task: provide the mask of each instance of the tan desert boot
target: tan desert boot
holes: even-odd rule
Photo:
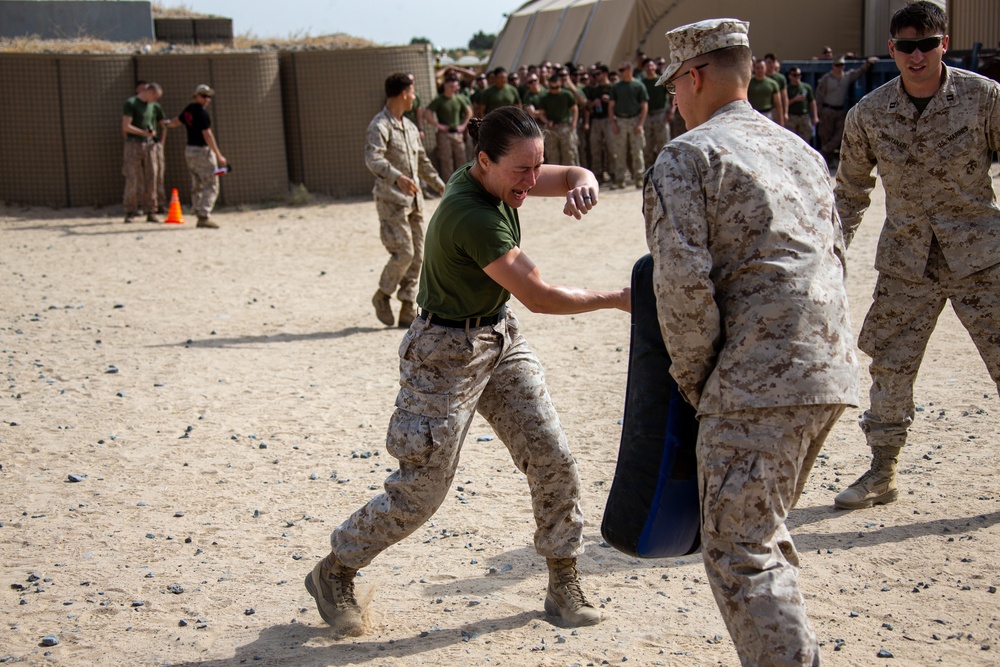
[[[835,508],[840,509],[859,509],[871,507],[876,504],[887,504],[895,501],[898,496],[896,481],[897,458],[900,451],[900,447],[884,446],[872,446],[873,457],[870,469],[846,489],[835,497]]]
[[[544,607],[547,614],[556,618],[556,624],[562,627],[573,627],[595,625],[601,621],[600,612],[587,601],[582,591],[575,558],[564,558],[562,559],[547,559],[549,582]]]
[[[359,636],[364,632],[362,611],[355,596],[354,581],[357,570],[342,565],[332,552],[321,561],[305,579],[305,587],[316,602],[318,610],[323,620],[340,633],[353,636]]]
[[[372,298],[372,303],[375,309],[376,315],[380,322],[387,326],[392,326],[395,322],[390,303],[390,296],[378,289]]]
[[[416,304],[413,302],[404,300],[402,303],[398,319],[398,326],[401,328],[408,328],[417,316]]]

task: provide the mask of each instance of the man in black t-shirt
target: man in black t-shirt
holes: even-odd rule
[[[219,194],[219,181],[216,172],[220,166],[224,167],[228,166],[228,161],[221,153],[211,128],[211,119],[207,109],[214,95],[214,90],[207,85],[201,83],[194,92],[194,102],[188,105],[178,117],[165,123],[170,129],[184,124],[187,132],[187,145],[185,151],[186,162],[192,177],[192,206],[197,216],[197,227],[215,229],[219,226],[209,218]]]

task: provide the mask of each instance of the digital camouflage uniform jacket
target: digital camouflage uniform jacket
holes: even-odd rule
[[[654,259],[654,282],[661,328],[672,363],[671,372],[687,400],[703,415],[745,409],[828,404],[858,404],[858,371],[845,287],[844,244],[827,168],[821,156],[789,132],[758,113],[744,100],[723,106],[707,121],[664,146],[646,182],[644,197],[647,242]]]
[[[885,189],[887,215],[877,248],[875,266],[878,271],[909,280],[920,280],[924,274],[932,238],[936,236],[948,265],[957,279],[1000,263],[1000,215],[990,175],[992,152],[1000,149],[1000,85],[989,79],[960,69],[946,68],[946,80],[919,117],[898,77],[868,94],[848,113],[835,192],[846,241],[849,245],[869,204],[875,180],[872,170],[876,165]]]
[[[417,128],[408,118],[398,120],[384,107],[369,123],[365,147],[365,164],[376,177],[373,193],[374,197],[401,206],[415,205],[416,209],[422,209],[423,196],[419,190],[414,196],[405,194],[397,187],[396,180],[401,174],[411,178],[419,186],[421,178],[439,192],[443,191],[444,185],[427,156]]]

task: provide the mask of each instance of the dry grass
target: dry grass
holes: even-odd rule
[[[288,205],[293,206],[305,206],[315,203],[316,198],[312,193],[311,194],[303,183],[292,187],[288,200]]]
[[[133,43],[113,42],[89,38],[59,39],[48,39],[44,40],[37,37],[18,37],[14,38],[0,38],[0,53],[39,53],[114,54],[133,53],[141,50],[142,45]]]
[[[205,14],[193,11],[187,4],[182,3],[177,6],[166,7],[163,2],[152,2],[151,7],[152,13],[154,18],[206,18],[214,15]]]
[[[0,53],[24,53],[111,54],[149,53],[156,54],[181,53],[208,53],[291,50],[297,51],[363,48],[380,45],[372,41],[340,33],[330,35],[278,38],[263,38],[247,34],[235,36],[232,45],[219,44],[193,45],[176,45],[165,42],[147,44],[136,42],[114,42],[85,37],[72,39],[42,39],[35,37],[0,38]],[[149,51],[144,50],[149,45]]]
[[[342,33],[316,36],[305,36],[292,35],[286,38],[263,38],[248,34],[244,34],[234,37],[233,48],[239,50],[259,50],[263,48],[269,48],[275,50],[311,50],[334,49],[348,49],[381,46],[377,43],[363,38],[356,37]]]

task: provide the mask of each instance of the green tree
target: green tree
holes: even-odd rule
[[[473,35],[469,42],[469,49],[476,50],[488,50],[492,49],[497,37],[495,34],[487,34],[482,31],[479,31]]]
[[[431,39],[424,37],[412,37],[410,44],[413,45],[428,44],[432,44]]]

